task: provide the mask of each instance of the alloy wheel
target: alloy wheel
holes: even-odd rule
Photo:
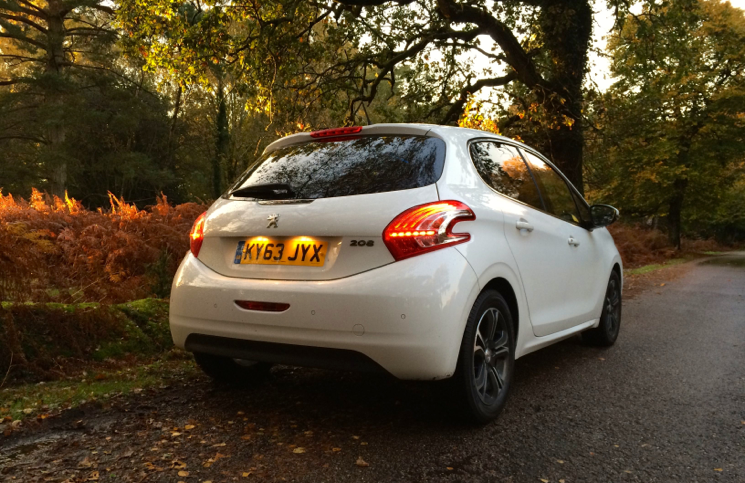
[[[620,291],[620,285],[616,279],[612,278],[609,283],[606,293],[605,302],[605,312],[607,320],[606,321],[608,333],[613,337],[615,337],[620,327],[621,296]]]
[[[510,340],[505,318],[498,309],[490,307],[480,317],[475,333],[473,359],[473,383],[479,397],[483,403],[490,406],[495,403],[504,386],[508,376],[507,372],[509,368],[508,362],[510,353]]]

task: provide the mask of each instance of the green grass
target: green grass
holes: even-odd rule
[[[190,358],[187,359],[180,350],[172,353],[179,358],[168,360],[159,360],[150,364],[113,371],[103,371],[98,373],[83,375],[78,378],[41,383],[21,385],[0,390],[0,421],[8,416],[14,420],[41,417],[63,409],[72,408],[89,401],[104,401],[118,395],[127,394],[151,387],[157,387],[171,382],[176,378],[182,378],[197,374],[196,366]]]
[[[682,258],[677,258],[669,260],[664,263],[660,264],[653,264],[640,267],[632,269],[625,270],[626,275],[637,275],[644,274],[672,266],[681,264],[686,262],[690,259]]]

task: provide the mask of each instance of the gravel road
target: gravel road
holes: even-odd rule
[[[687,265],[683,276],[663,280],[625,304],[621,332],[617,345],[608,349],[591,348],[574,338],[518,360],[514,392],[500,419],[484,427],[469,427],[454,421],[448,409],[440,404],[431,385],[403,383],[386,378],[277,367],[268,383],[258,388],[219,388],[203,378],[76,409],[0,441],[0,481],[100,481],[169,482],[296,481],[319,482],[354,481],[591,482],[745,482],[745,253]]]

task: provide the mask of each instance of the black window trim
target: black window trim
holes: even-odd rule
[[[478,176],[487,187],[495,193],[510,200],[555,218],[571,225],[582,228],[588,231],[592,231],[592,229],[585,226],[581,223],[578,224],[570,222],[547,211],[543,197],[542,191],[536,181],[529,163],[525,158],[523,154],[523,150],[537,156],[554,170],[574,193],[583,201],[588,209],[590,208],[589,204],[568,179],[556,166],[533,148],[518,143],[512,140],[493,137],[477,137],[468,140],[467,149],[473,166],[476,170],[478,175],[478,169],[475,165],[470,149],[471,144],[479,142],[491,142],[504,144],[517,149],[531,176],[538,192],[543,205],[543,209],[529,204],[511,197],[496,190],[479,175]],[[577,200],[576,196],[572,196],[576,206]],[[581,213],[577,207],[578,213]]]

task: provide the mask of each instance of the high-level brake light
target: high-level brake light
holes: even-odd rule
[[[316,131],[310,133],[310,136],[314,138],[325,138],[342,136],[361,133],[362,129],[362,126],[353,126],[351,127],[334,128]]]
[[[390,252],[397,261],[468,241],[471,236],[467,233],[453,233],[453,228],[458,222],[475,220],[475,215],[471,209],[462,202],[447,200],[413,207],[398,215],[385,229],[383,233],[383,240]]]

